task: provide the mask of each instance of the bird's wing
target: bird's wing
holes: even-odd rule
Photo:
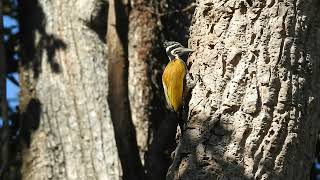
[[[179,59],[176,60],[171,62],[170,62],[165,69],[163,75],[163,85],[166,98],[167,102],[171,109],[177,112],[182,104],[182,99],[184,86],[184,82],[186,70],[185,65],[183,61]]]
[[[167,88],[165,81],[163,81],[163,86],[165,95],[166,101],[170,109],[173,110],[174,109],[172,105],[170,104],[170,100],[168,95]]]

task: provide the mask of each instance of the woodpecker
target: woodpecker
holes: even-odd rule
[[[185,63],[181,58],[182,55],[193,52],[193,50],[188,48],[183,47],[180,43],[173,41],[164,41],[163,45],[166,51],[166,53],[170,61],[169,62],[165,68],[165,69],[162,76],[162,81],[166,100],[168,105],[170,109],[178,114],[183,102],[184,95],[186,82],[187,67]],[[182,128],[180,122],[179,123],[180,128]]]

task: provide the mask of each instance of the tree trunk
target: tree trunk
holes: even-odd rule
[[[319,32],[320,22],[319,1],[315,0],[303,1],[286,0],[282,1],[266,0],[267,1],[249,0],[229,1],[208,0],[200,1],[196,9],[191,29],[190,46],[195,50],[188,62],[192,64],[190,72],[197,82],[193,90],[189,106],[188,118],[186,124],[187,128],[176,150],[174,160],[167,175],[167,179],[300,179],[309,179],[310,171],[315,150],[316,135],[319,129],[319,121],[320,111],[319,107],[320,87],[319,70],[320,60],[320,36]]]
[[[155,59],[154,54],[154,49],[158,38],[157,29],[157,18],[155,14],[153,14],[155,8],[151,6],[149,0],[131,0],[130,2],[131,8],[129,18],[128,47],[129,73],[129,78],[128,82],[129,90],[130,107],[132,112],[132,120],[135,126],[137,134],[137,141],[141,160],[144,161],[145,155],[148,149],[149,143],[150,128],[152,113],[151,101],[154,97],[151,85],[151,80],[149,70],[150,60]]]
[[[160,20],[159,14],[156,13],[160,10],[156,2],[150,0],[131,0],[131,9],[129,19],[129,44],[128,48],[129,54],[129,79],[128,83],[129,87],[130,106],[132,111],[132,117],[137,133],[137,140],[139,147],[141,160],[144,161],[144,166],[149,178],[155,180],[160,179],[164,179],[165,175],[170,163],[170,153],[175,142],[174,141],[176,128],[176,124],[170,117],[166,110],[165,102],[161,100],[162,90],[161,73],[164,66],[167,61],[167,58],[162,50],[162,42],[160,28],[159,24]]]
[[[0,129],[0,179],[4,178],[4,174],[7,168],[9,160],[9,141],[10,137],[9,132],[9,123],[7,107],[6,84],[6,73],[7,75],[6,66],[6,60],[4,42],[4,30],[3,15],[2,11],[3,9],[3,5],[1,1],[0,3],[0,111],[0,115],[2,123],[2,127]]]
[[[108,25],[107,39],[108,47],[108,56],[109,64],[108,68],[109,78],[109,86],[110,88],[108,96],[108,102],[110,106],[111,115],[115,131],[115,137],[123,171],[123,179],[144,179],[144,171],[139,154],[136,137],[136,133],[131,116],[131,112],[128,94],[128,17],[129,5],[127,0],[109,0]]]
[[[114,132],[111,120],[107,101],[108,85],[108,80],[106,54],[106,46],[101,37],[96,28],[97,17],[100,22],[105,24],[106,2],[97,0],[86,1],[80,0],[71,0],[52,1],[38,0],[22,1],[20,3],[20,31],[21,29],[23,59],[20,70],[21,92],[20,109],[22,113],[22,120],[21,136],[25,138],[26,145],[23,150],[23,162],[22,173],[23,179],[31,180],[46,179],[97,179],[101,180],[110,179],[121,179],[121,170],[114,138]]]

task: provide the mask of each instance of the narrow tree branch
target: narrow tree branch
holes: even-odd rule
[[[6,63],[4,45],[4,28],[2,14],[2,1],[0,1],[0,53],[0,88],[1,108],[1,113],[3,124],[3,126],[1,132],[1,140],[0,138],[1,146],[1,160],[0,179],[3,179],[3,176],[8,164],[8,151],[9,131],[9,127],[7,111],[7,107],[6,88]]]
[[[19,82],[11,75],[7,75],[7,79],[9,80],[18,87],[19,87]]]

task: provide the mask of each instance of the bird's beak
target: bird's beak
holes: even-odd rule
[[[190,53],[195,51],[189,48],[185,48],[182,50],[186,53]]]
[[[190,53],[195,51],[189,48],[184,48],[182,49],[181,50],[181,54],[185,54]]]

